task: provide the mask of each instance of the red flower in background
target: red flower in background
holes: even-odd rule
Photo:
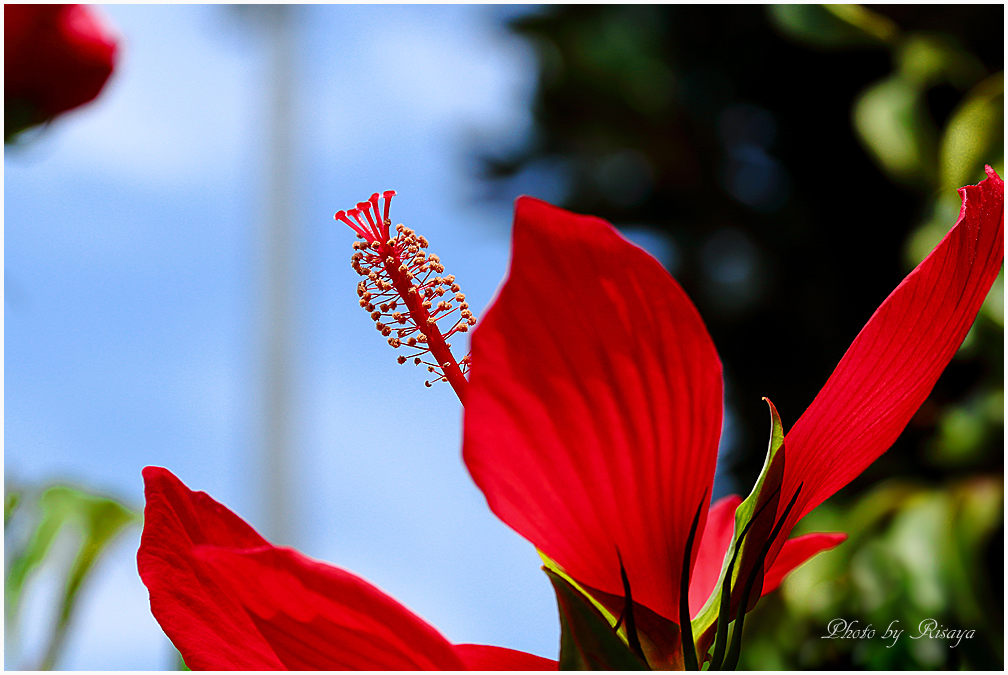
[[[203,492],[192,492],[166,469],[150,466],[144,469],[146,503],[144,528],[137,558],[140,576],[150,592],[151,611],[191,669],[452,670],[556,670],[557,662],[513,650],[488,646],[451,644],[430,625],[366,581],[346,571],[309,558],[292,549],[272,546],[244,521]]]
[[[101,90],[116,64],[117,41],[92,9],[79,5],[16,5],[4,4],[5,58],[5,137],[28,126],[42,122],[58,114],[94,99]]]
[[[608,223],[523,197],[516,204],[510,276],[472,338],[472,365],[464,423],[464,459],[493,511],[616,615],[624,609],[621,565],[632,587],[637,627],[651,666],[683,666],[679,635],[684,558],[690,561],[688,610],[692,617],[715,588],[735,525],[730,515],[738,498],[717,503],[707,512],[722,422],[722,366],[703,322],[686,294],[654,259],[622,238]],[[816,552],[838,542],[832,534],[784,542],[797,520],[854,478],[892,444],[925,398],[965,337],[1003,261],[1003,181],[988,167],[988,180],[960,190],[964,203],[957,225],[875,312],[812,404],[786,436],[776,479],[776,499],[766,510],[770,525],[784,518],[775,539],[767,526],[762,535],[770,548],[764,560],[750,560],[749,568],[766,569],[762,592],[777,584],[786,572]],[[695,518],[703,535],[685,550]],[[701,656],[711,643],[701,634]],[[710,624],[698,627],[710,639]]]

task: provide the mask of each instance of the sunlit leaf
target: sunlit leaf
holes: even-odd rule
[[[755,558],[773,527],[776,514],[776,503],[766,503],[770,500],[779,500],[781,482],[783,477],[785,456],[783,428],[777,411],[769,399],[765,399],[771,412],[771,430],[767,453],[762,470],[750,494],[736,509],[733,543],[726,553],[718,583],[714,587],[710,596],[692,622],[693,632],[697,637],[701,652],[705,651],[711,636],[709,632],[717,620],[721,610],[721,598],[722,586],[741,533],[760,508],[767,504],[753,524],[739,550],[738,561],[733,572],[733,605],[737,600],[736,582],[740,579],[744,580],[755,566],[763,562]],[[749,604],[754,606],[760,595],[757,589],[762,588],[762,578],[754,586],[757,590]]]

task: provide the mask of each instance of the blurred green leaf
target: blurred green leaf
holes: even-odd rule
[[[1002,575],[1001,567],[988,571],[984,553],[988,546],[1002,547],[998,533],[1003,521],[1003,481],[1000,476],[974,478],[935,488],[894,481],[875,487],[845,509],[826,504],[804,518],[800,530],[845,529],[852,534],[846,545],[817,556],[785,578],[778,598],[767,598],[754,612],[753,626],[746,632],[742,666],[748,668],[815,668],[838,662],[866,668],[998,668],[1003,662],[1003,644],[1000,630],[1001,596],[991,597],[988,574]],[[930,617],[948,627],[977,630],[976,638],[953,649],[939,640],[909,640],[905,635],[893,645],[879,637],[890,623],[898,620],[900,628],[909,629]],[[873,640],[822,640],[827,622],[838,617],[872,625],[879,632]]]
[[[809,46],[824,49],[832,49],[867,46],[883,46],[894,42],[899,37],[899,28],[891,20],[860,5],[833,5],[789,4],[769,6],[768,11],[772,22],[785,34]]]
[[[20,503],[21,495],[19,491],[7,487],[5,490],[5,521],[4,519],[5,529],[9,521],[11,516],[19,504]]]
[[[554,587],[558,603],[561,625],[561,643],[559,666],[561,670],[648,670],[647,666],[637,657],[614,631],[609,622],[592,604],[586,597],[563,578],[545,567],[543,568]]]
[[[931,216],[922,224],[916,228],[906,241],[903,254],[905,267],[910,270],[922,261],[934,248],[957,221],[962,201],[957,192],[953,191],[945,191],[933,203],[931,210]]]
[[[1004,120],[1003,89],[1003,71],[987,78],[971,90],[965,99],[952,114],[946,126],[941,143],[940,158],[942,190],[953,191],[964,185],[977,182],[983,175],[984,163],[992,163],[1003,154]]]
[[[900,34],[899,28],[892,20],[861,5],[855,4],[827,4],[823,6],[825,10],[848,25],[856,28],[863,34],[872,37],[878,41],[891,44],[897,40]]]
[[[943,409],[938,421],[937,434],[929,445],[929,460],[938,466],[950,467],[967,465],[981,458],[987,441],[1003,424],[1003,388],[981,394],[975,395],[959,405],[952,405]]]
[[[862,142],[889,176],[903,183],[932,185],[935,178],[936,134],[933,123],[924,101],[923,92],[918,84],[897,73],[866,88],[855,101],[853,115],[855,128]]]
[[[999,327],[1003,328],[1004,324],[1004,270],[1003,267],[991,288],[981,308],[981,312]]]
[[[127,526],[142,520],[140,515],[108,497],[92,495],[68,486],[55,486],[45,490],[39,499],[40,515],[37,525],[24,549],[15,556],[8,568],[5,586],[5,606],[8,619],[15,618],[26,582],[45,560],[57,536],[68,525],[76,527],[81,536],[81,543],[73,563],[67,574],[56,625],[40,665],[43,670],[52,668],[62,646],[80,589],[101,552]]]
[[[948,36],[938,34],[915,32],[907,35],[896,50],[895,58],[897,67],[901,74],[921,88],[925,88],[942,83],[947,83],[960,90],[965,90],[979,82],[986,74],[985,68],[977,57],[961,48],[955,41]]]

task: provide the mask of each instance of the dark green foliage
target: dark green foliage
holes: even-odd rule
[[[644,662],[632,652],[625,642],[618,636],[608,622],[582,593],[577,590],[561,577],[543,567],[553,586],[557,597],[561,626],[561,640],[559,664],[561,670],[649,670]]]

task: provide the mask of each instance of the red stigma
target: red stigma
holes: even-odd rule
[[[385,201],[384,208],[384,221],[390,225],[391,223],[389,216],[389,211],[391,199],[396,193],[393,189],[388,191],[385,191],[382,195]],[[376,214],[377,212],[377,205],[376,207]],[[374,196],[371,198],[374,199]]]
[[[366,241],[353,243],[352,267],[363,279],[357,287],[360,304],[369,314],[377,329],[394,349],[404,349],[410,352],[397,358],[400,365],[411,359],[415,365],[423,364],[435,377],[433,381],[449,381],[463,403],[468,383],[464,376],[469,368],[469,357],[456,361],[446,340],[457,333],[466,333],[476,321],[453,275],[442,276],[445,270],[438,256],[426,253],[427,239],[401,224],[391,233],[391,221],[388,216],[393,191],[386,191],[380,195],[385,200],[383,212],[379,208],[379,193],[372,194],[368,201],[358,203],[357,208],[336,212],[335,218],[344,222]],[[438,324],[443,321],[447,329],[444,333]]]

